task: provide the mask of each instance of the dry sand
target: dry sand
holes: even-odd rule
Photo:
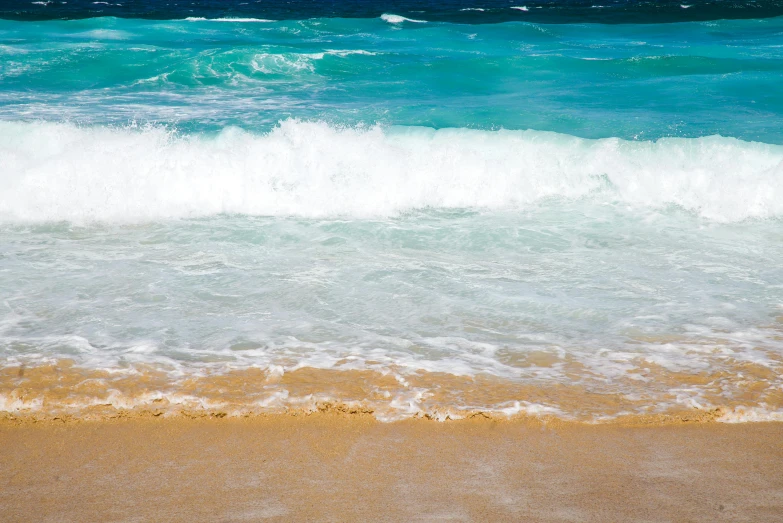
[[[420,419],[383,425],[369,416],[328,413],[305,416],[278,415],[240,419],[138,418],[112,421],[26,422],[0,421],[0,521],[249,521],[267,519],[283,521],[404,521],[427,520],[486,521],[783,521],[783,423],[738,424],[692,423],[649,426],[568,424],[557,422],[474,420],[441,423]]]

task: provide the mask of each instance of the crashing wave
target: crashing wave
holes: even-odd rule
[[[615,138],[592,140],[552,132],[391,127],[340,128],[323,123],[286,120],[265,135],[228,127],[215,136],[179,135],[162,128],[87,128],[61,123],[0,122],[0,220],[7,222],[71,221],[76,222],[108,221],[131,222],[225,214],[316,217],[367,217],[390,216],[421,208],[506,210],[525,209],[551,198],[572,199],[586,198],[644,208],[676,205],[709,220],[727,222],[783,216],[783,147],[716,136],[691,139],[667,138],[656,141],[627,141]]]

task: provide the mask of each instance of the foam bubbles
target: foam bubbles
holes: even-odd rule
[[[426,21],[407,18],[399,15],[391,14],[382,14],[380,18],[385,21],[392,24],[402,24],[403,22],[418,23],[426,23]]]
[[[263,19],[255,18],[235,18],[231,17],[221,18],[208,19],[203,17],[187,17],[184,21],[195,22],[215,22],[238,23],[267,23],[274,22],[274,20]]]
[[[553,133],[526,131],[484,131],[463,129],[395,128],[339,128],[322,123],[287,120],[265,135],[251,134],[236,128],[227,128],[216,136],[177,136],[164,129],[81,128],[70,124],[0,122],[0,157],[4,175],[0,184],[0,221],[140,222],[174,218],[235,214],[261,216],[342,217],[384,217],[419,209],[525,209],[547,199],[592,199],[643,208],[676,205],[709,220],[729,222],[783,215],[783,147],[712,136],[698,139],[662,139],[655,142],[633,142],[616,139],[589,140]]]

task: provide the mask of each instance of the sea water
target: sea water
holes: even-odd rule
[[[596,7],[583,2],[342,2],[292,3],[34,2],[12,1],[0,8],[0,230],[0,408],[8,412],[81,412],[89,407],[197,409],[235,414],[339,404],[371,411],[382,420],[408,416],[459,417],[475,412],[544,414],[585,420],[718,408],[723,420],[783,418],[783,16],[783,6],[774,2],[729,3],[611,2]]]

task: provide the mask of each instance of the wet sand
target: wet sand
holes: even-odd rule
[[[370,416],[328,413],[305,416],[275,415],[240,419],[134,418],[109,421],[29,422],[0,421],[0,504],[3,521],[249,521],[266,519],[285,521],[403,521],[428,520],[485,521],[782,521],[783,517],[783,423],[688,423],[639,426],[475,419],[440,423],[423,419],[381,424]]]
[[[66,416],[94,419],[114,418],[119,411],[148,412],[166,416],[188,412],[216,416],[238,416],[317,410],[326,405],[340,404],[372,414],[381,421],[392,421],[418,414],[438,419],[469,417],[479,412],[502,417],[517,415],[547,415],[584,422],[622,417],[678,417],[750,421],[783,421],[783,383],[783,365],[773,368],[745,362],[733,367],[694,373],[671,372],[648,363],[642,380],[637,374],[614,378],[609,384],[590,382],[591,371],[572,362],[559,369],[569,375],[569,382],[526,381],[483,374],[459,376],[440,372],[412,372],[389,366],[388,371],[300,368],[286,372],[260,368],[205,370],[173,377],[161,368],[144,365],[110,369],[83,368],[70,360],[59,360],[48,365],[0,367],[0,410],[17,417],[43,420]],[[541,370],[554,363],[541,353],[530,353],[515,361],[515,365],[532,365]],[[683,388],[696,395],[698,402],[688,402]]]

